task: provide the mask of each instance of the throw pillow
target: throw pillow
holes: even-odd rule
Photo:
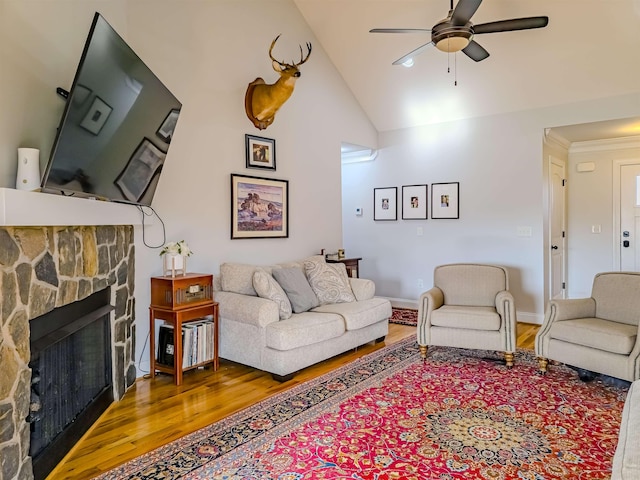
[[[305,272],[311,287],[322,305],[340,303],[354,302],[356,299],[351,288],[345,265],[342,263],[329,264],[331,263],[305,262]]]
[[[268,299],[274,301],[279,307],[279,316],[281,320],[284,320],[290,318],[292,314],[292,307],[288,297],[282,288],[271,275],[261,268],[255,270],[253,277],[253,286],[259,297]]]
[[[253,275],[256,268],[254,265],[241,264],[237,263],[223,263],[220,267],[221,286],[223,291],[236,293],[253,296],[257,295],[253,285]]]
[[[302,269],[295,267],[283,268],[273,269],[272,273],[274,278],[286,293],[290,301],[294,313],[299,313],[307,311],[319,305],[319,302],[306,277]]]

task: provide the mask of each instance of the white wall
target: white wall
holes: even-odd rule
[[[569,174],[568,195],[570,205],[568,249],[569,264],[568,291],[570,297],[586,297],[590,296],[594,275],[599,272],[618,270],[615,254],[614,207],[614,177],[621,161],[634,161],[640,164],[640,137],[610,141],[574,143],[570,147],[568,170]],[[577,163],[594,162],[595,170],[591,172],[577,172]],[[601,233],[591,233],[594,225],[601,225]]]
[[[226,261],[269,263],[303,257],[323,249],[336,249],[342,245],[340,142],[376,145],[377,134],[290,0],[211,0],[206,2],[160,1],[104,1],[76,0],[61,2],[25,0],[0,1],[0,110],[0,186],[14,187],[18,146],[40,147],[44,167],[64,104],[54,93],[58,85],[69,89],[95,9],[101,12],[114,27],[184,104],[153,204],[166,226],[167,240],[186,240],[196,253],[188,260],[189,271],[217,272],[220,264]],[[230,172],[289,180],[290,236],[286,239],[230,240]],[[255,129],[244,113],[244,96],[247,84],[259,76],[272,83],[277,78],[267,54],[272,38],[282,33],[273,55],[286,61],[299,58],[299,44],[311,41],[314,49],[308,62],[304,64],[293,95],[277,114],[274,124],[264,131]],[[136,358],[142,359],[140,375],[148,368],[148,350],[142,351],[148,331],[149,277],[162,273],[158,250],[145,247],[143,241],[157,247],[162,241],[161,222],[154,219],[144,231],[136,227]],[[244,135],[248,133],[276,139],[276,172],[245,169]]]
[[[378,294],[416,302],[422,291],[431,287],[434,266],[451,262],[477,262],[496,263],[508,267],[520,321],[541,322],[545,306],[544,219],[546,184],[543,150],[544,127],[548,127],[633,116],[639,112],[640,94],[461,121],[396,132],[385,132],[380,135],[380,153],[374,162],[343,165],[343,226],[345,247],[348,256],[362,256],[361,275],[376,281]],[[397,186],[400,195],[402,185],[428,183],[443,182],[460,182],[460,220],[400,220],[393,222],[373,222],[373,188]],[[532,227],[532,237],[520,237],[516,235],[518,226]],[[585,273],[577,261],[571,272],[578,276]],[[364,215],[357,218],[353,212],[356,206],[364,207]],[[418,288],[418,279],[423,279],[425,289]],[[423,227],[423,236],[417,236],[417,227]]]

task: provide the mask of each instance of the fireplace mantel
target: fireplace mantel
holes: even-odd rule
[[[142,214],[136,206],[119,203],[80,198],[37,192],[24,191],[8,188],[0,188],[0,226],[52,226],[107,225],[142,225]]]

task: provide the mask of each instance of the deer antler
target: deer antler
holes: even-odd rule
[[[275,44],[279,38],[281,34],[279,34],[272,42],[269,51],[269,56],[272,61],[277,63],[282,67],[288,66],[286,65],[288,64],[281,62],[273,57],[272,53],[273,47],[274,49]]]
[[[300,44],[301,59],[302,60],[298,63],[294,65],[297,66],[304,64],[308,59],[312,50],[312,46],[310,42],[307,42],[306,44],[308,51],[308,52],[305,58],[303,54],[302,46]]]
[[[272,61],[277,63],[280,67],[284,68],[288,66],[296,67],[305,63],[308,59],[312,50],[312,46],[310,42],[307,42],[306,44],[308,51],[305,57],[303,51],[301,44],[300,47],[301,59],[299,63],[295,63],[289,64],[280,61],[274,58],[272,54],[273,49],[275,45],[281,34],[279,34],[272,42],[269,51],[269,56]]]

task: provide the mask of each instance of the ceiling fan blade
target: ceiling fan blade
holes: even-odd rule
[[[431,29],[411,28],[375,28],[368,31],[371,33],[416,33],[431,32]]]
[[[463,26],[469,21],[476,11],[482,2],[482,0],[460,0],[453,11],[451,20],[451,24],[455,26]]]
[[[487,58],[489,54],[483,47],[473,40],[461,51],[473,60],[477,62],[481,61]]]
[[[540,28],[546,27],[548,23],[548,16],[540,16],[538,17],[530,17],[497,21],[485,23],[473,26],[473,30],[475,34],[493,33],[500,32],[520,30]]]
[[[429,42],[415,49],[397,60],[393,62],[393,65],[400,65],[404,63],[406,61],[411,58],[413,58],[418,55],[431,46],[435,45],[434,44],[433,42]]]

